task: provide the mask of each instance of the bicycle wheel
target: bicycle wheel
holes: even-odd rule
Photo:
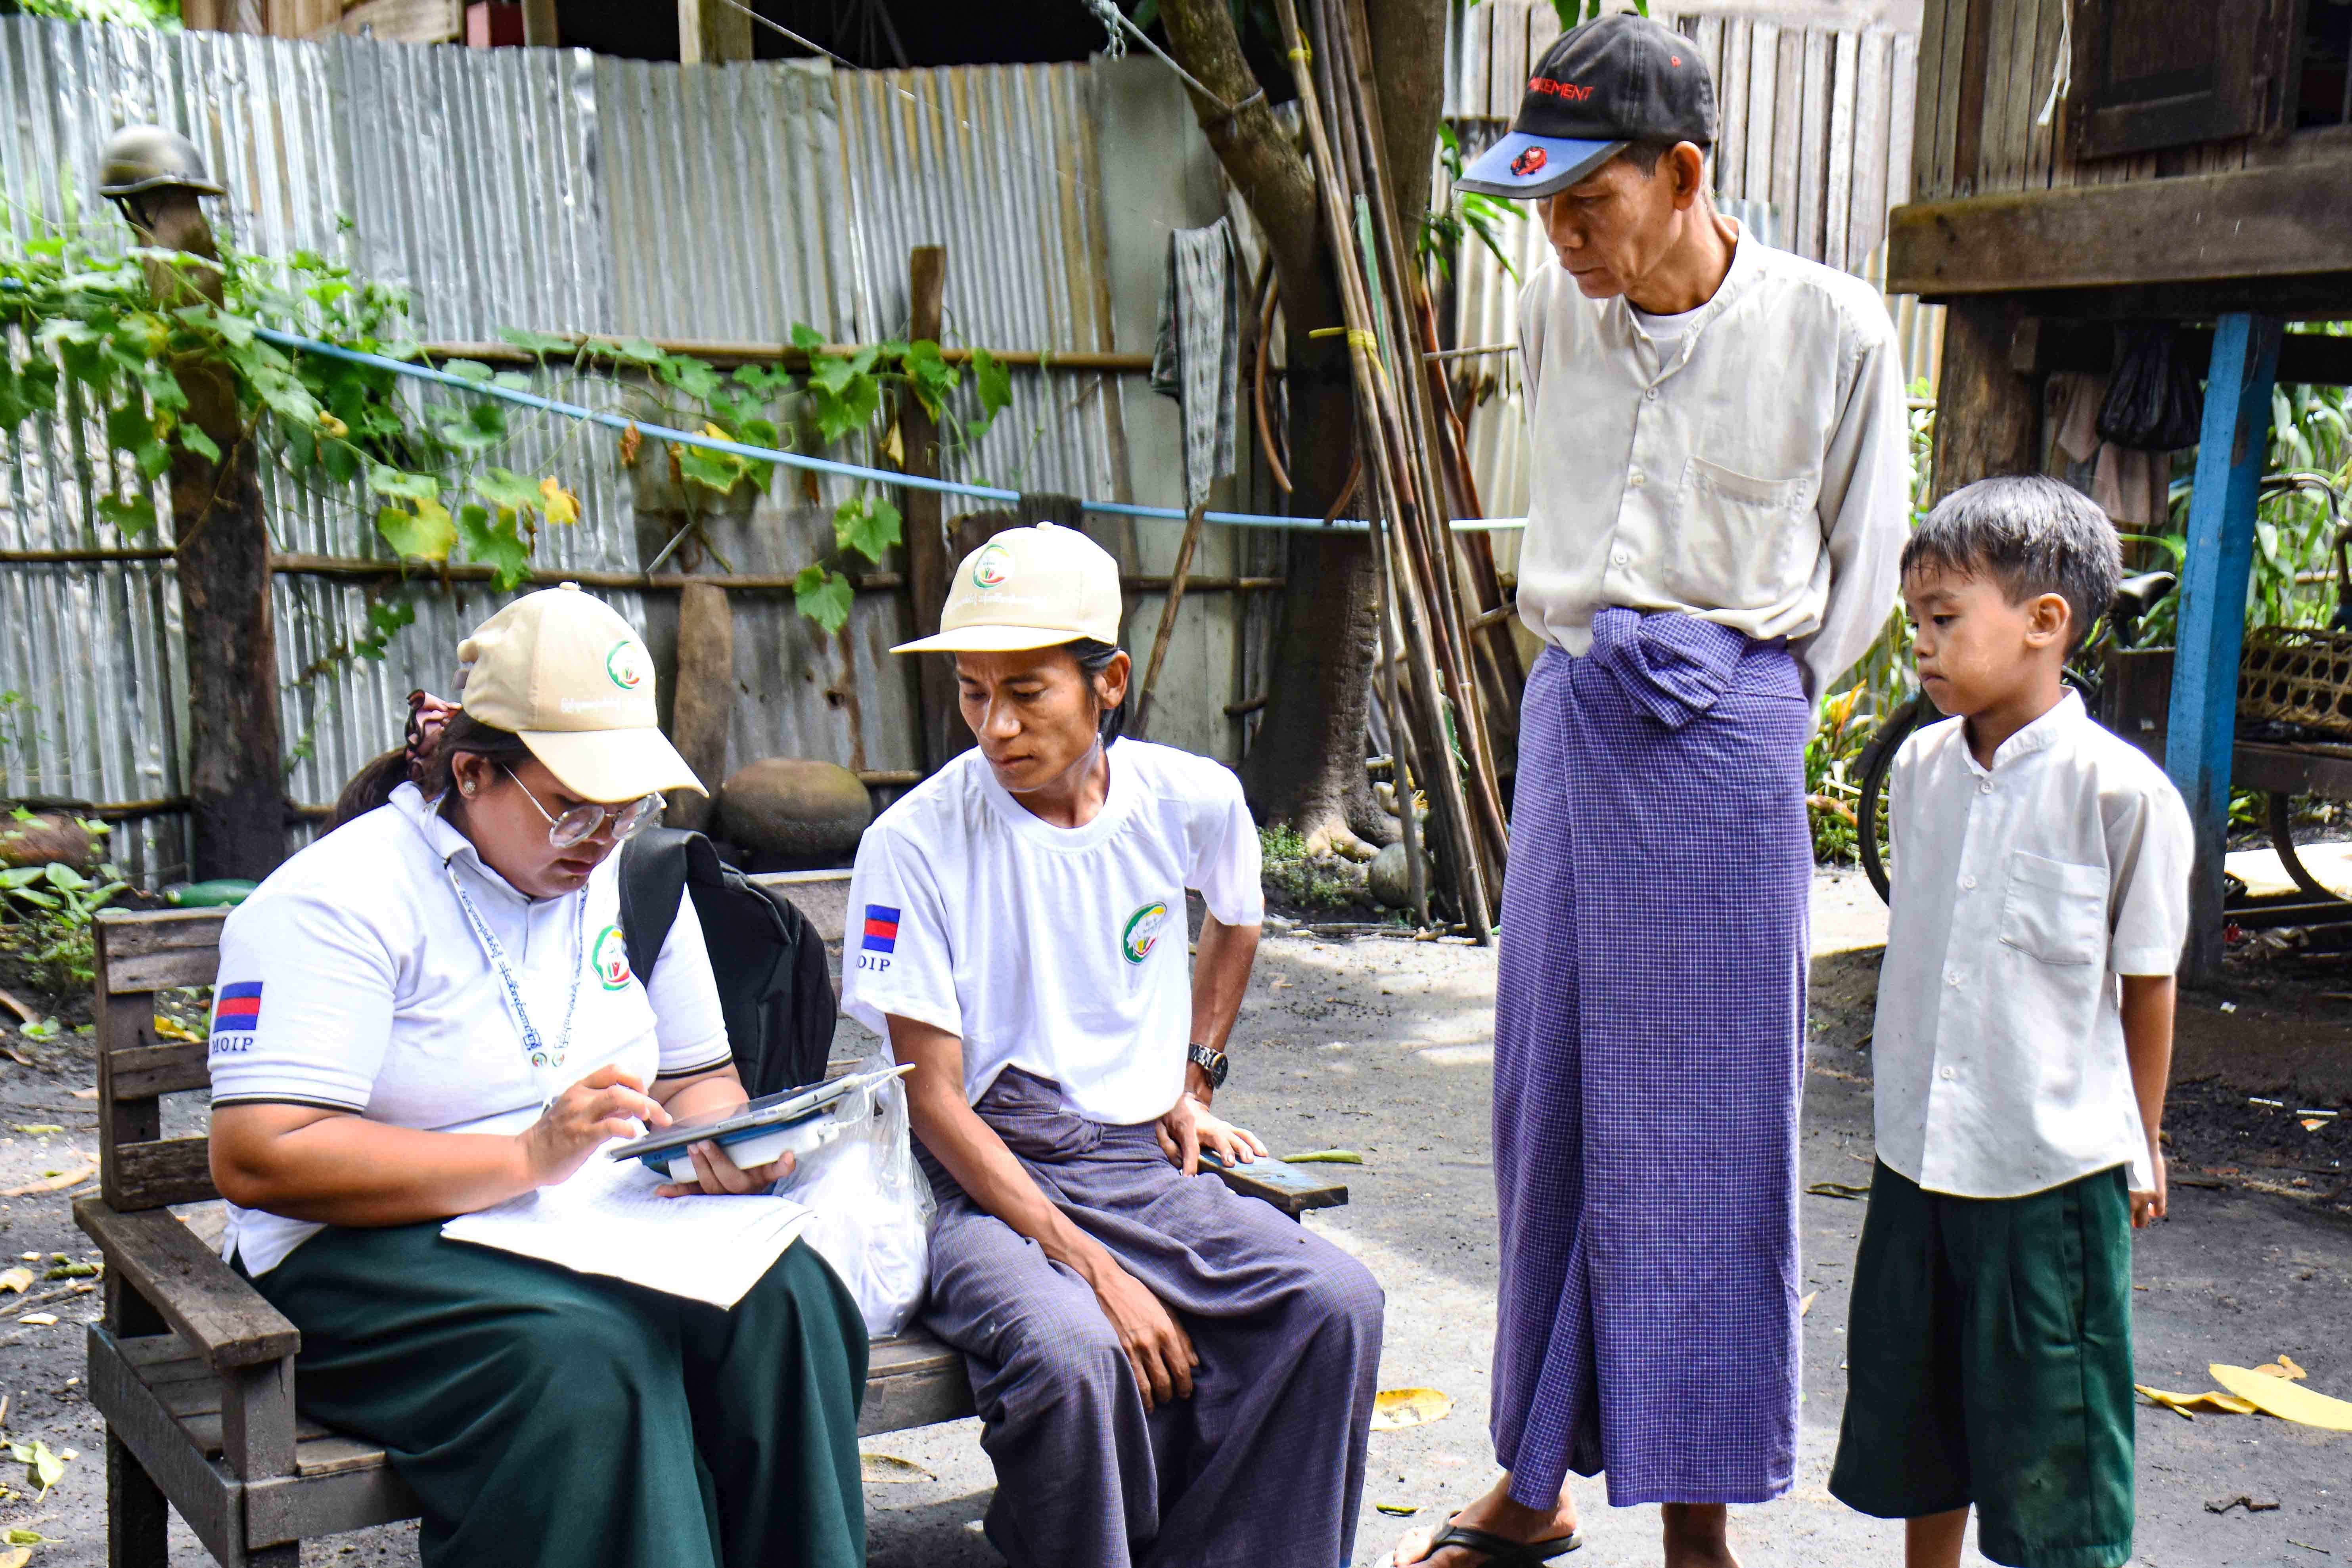
[[[1890,900],[1890,871],[1893,849],[1889,829],[1887,790],[1892,766],[1904,741],[1927,718],[1936,713],[1923,693],[1904,703],[1866,743],[1861,761],[1860,797],[1857,803],[1857,847],[1864,872],[1883,902]]]
[[[2311,868],[2298,852],[2294,837],[2294,795],[2274,792],[2268,796],[2268,826],[2272,844],[2288,878],[2304,892],[2315,898],[2338,900],[2352,897],[2352,867],[2333,859],[2323,861],[2320,867],[2336,885],[2332,887]]]

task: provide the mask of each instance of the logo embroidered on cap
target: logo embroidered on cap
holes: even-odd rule
[[[257,982],[230,984],[218,989],[213,1016],[209,1048],[211,1053],[231,1053],[247,1051],[257,1030],[264,984]]]
[[[608,653],[606,663],[607,674],[615,686],[626,690],[634,690],[639,687],[645,678],[641,660],[642,649],[633,639],[623,639],[615,644]]]
[[[1512,173],[1522,176],[1533,174],[1544,167],[1548,160],[1547,151],[1539,147],[1530,147],[1522,151],[1515,159],[1510,166]]]
[[[992,588],[1003,584],[1011,575],[1011,552],[1001,545],[991,544],[982,551],[975,562],[971,580],[976,587]]]
[[[900,919],[900,909],[870,904],[866,909],[862,944],[863,950],[883,953],[894,953]]]
[[[1562,98],[1574,102],[1582,102],[1590,100],[1595,89],[1590,86],[1581,86],[1539,76],[1530,79],[1528,85],[1530,90]]]
[[[1160,932],[1169,915],[1169,906],[1163,901],[1154,901],[1140,908],[1130,916],[1122,932],[1122,951],[1127,962],[1132,964],[1141,964],[1157,944]]]
[[[625,935],[619,926],[608,926],[600,933],[593,946],[593,965],[603,986],[608,990],[625,989],[634,977],[628,959]]]

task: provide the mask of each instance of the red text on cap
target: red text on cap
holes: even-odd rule
[[[1559,97],[1571,101],[1586,101],[1591,97],[1594,89],[1589,86],[1580,86],[1538,76],[1531,79],[1528,85],[1530,90]]]

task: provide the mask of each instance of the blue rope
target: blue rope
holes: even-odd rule
[[[637,420],[527,392],[501,387],[424,365],[258,326],[255,335],[275,346],[373,367],[536,410],[594,423],[621,432],[635,428],[642,434],[685,446],[848,479],[1016,504],[1022,492],[861,466],[738,442]],[[1310,519],[1211,510],[1203,513],[1204,521],[1227,526],[1265,527],[1295,530],[1369,531],[1367,521],[1340,519],[1328,524]],[[1189,514],[1179,509],[1082,499],[1082,510],[1141,519],[1182,521]],[[1464,519],[1451,521],[1456,531],[1484,531],[1524,527],[1525,519]],[[5,278],[0,285],[21,290],[21,281]]]
[[[320,354],[446,385],[467,392],[625,431],[633,427],[644,435],[686,446],[850,479],[1000,502],[1018,502],[1022,492],[860,466],[734,441],[638,420],[468,378],[426,366],[266,328],[256,328],[256,335],[278,347]],[[1203,513],[1204,521],[1219,525],[1366,531],[1370,524],[1360,520],[1339,520],[1328,525],[1315,519],[1211,510]],[[1159,521],[1184,521],[1188,514],[1181,509],[1082,499],[1081,510],[1097,513]],[[1451,525],[1458,531],[1484,531],[1524,527],[1524,519],[1455,519]]]

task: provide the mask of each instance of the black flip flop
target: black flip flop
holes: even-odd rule
[[[1451,1522],[1433,1539],[1424,1561],[1449,1545],[1485,1553],[1487,1561],[1481,1568],[1533,1568],[1580,1549],[1583,1543],[1579,1533],[1532,1542],[1522,1542],[1475,1528]]]

